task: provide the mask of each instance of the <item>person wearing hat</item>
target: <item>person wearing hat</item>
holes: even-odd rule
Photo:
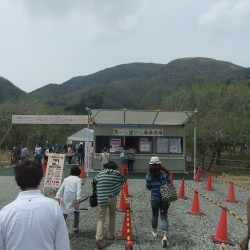
[[[159,212],[160,212],[160,214],[162,225],[162,231],[163,235],[162,244],[163,248],[168,246],[168,231],[169,229],[168,218],[167,214],[170,203],[164,202],[163,203],[161,199],[160,188],[161,185],[167,183],[165,182],[171,183],[168,172],[161,164],[160,158],[156,156],[152,156],[150,160],[149,165],[149,170],[146,176],[146,188],[151,191],[151,200],[152,216],[151,220],[152,228],[152,234],[154,238],[157,238],[157,232]]]

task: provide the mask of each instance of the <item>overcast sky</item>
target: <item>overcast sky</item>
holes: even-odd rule
[[[139,62],[168,63],[173,60],[186,57],[207,57],[231,62],[244,67],[250,67],[250,0],[98,0],[0,0],[0,76],[8,79],[22,90],[29,92],[50,83],[55,83],[59,84],[75,76],[90,74],[106,68],[126,63]]]

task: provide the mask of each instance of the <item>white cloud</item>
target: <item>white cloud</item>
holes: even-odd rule
[[[95,37],[98,36],[102,36],[112,37],[119,36],[125,32],[129,32],[137,28],[140,22],[140,18],[142,14],[144,6],[147,5],[148,0],[125,0],[121,1],[115,0],[107,0],[103,1],[99,0],[52,0],[54,1],[48,0],[37,1],[31,0],[23,0],[30,18],[34,19],[38,22],[45,23],[51,23],[51,25],[58,25],[58,22],[62,22],[65,25],[76,26],[80,28],[79,32]],[[11,0],[16,1],[18,0]]]
[[[220,0],[215,4],[205,13],[198,19],[198,24],[200,28],[210,32],[221,33],[219,32],[228,33],[248,29],[250,24],[250,0]]]

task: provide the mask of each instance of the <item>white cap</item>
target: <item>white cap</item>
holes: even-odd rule
[[[151,165],[156,164],[161,164],[161,160],[160,162],[159,157],[155,156],[154,156],[152,157],[151,158],[149,164],[153,164]]]

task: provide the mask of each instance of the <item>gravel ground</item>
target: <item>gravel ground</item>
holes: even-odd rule
[[[242,219],[246,221],[246,202],[249,195],[249,191],[236,186],[234,186],[235,196],[239,203],[231,203],[224,201],[228,198],[229,184],[220,182],[213,179],[213,187],[215,190],[209,192],[204,189],[207,180],[203,177],[203,181],[198,183],[191,180],[186,181],[185,193],[188,198],[187,200],[179,199],[175,202],[171,204],[168,214],[170,228],[169,235],[169,245],[168,249],[183,249],[202,250],[219,249],[219,246],[213,243],[208,237],[215,234],[222,209],[216,205],[199,195],[200,210],[205,214],[204,216],[190,215],[186,213],[191,210],[193,197],[193,189],[198,188],[199,192],[220,205],[225,205]],[[132,210],[131,216],[133,233],[136,237],[134,244],[134,249],[162,249],[160,236],[156,239],[152,239],[150,221],[151,216],[150,199],[150,192],[145,189],[145,179],[136,179],[128,178],[129,193],[133,196],[129,198]],[[90,208],[86,211],[82,210],[80,214],[80,232],[75,234],[72,231],[73,214],[69,216],[67,222],[71,244],[71,250],[95,249],[95,232],[98,213],[98,208]],[[0,188],[1,192],[0,199],[0,209],[5,205],[12,201],[17,195],[20,189],[15,185],[14,177],[4,176],[0,176]],[[231,214],[227,213],[228,238],[233,242],[237,243],[243,239],[247,232],[247,226],[237,219]],[[106,245],[105,249],[114,250],[125,249],[125,241],[121,240],[109,241],[105,238]],[[117,220],[116,227],[117,235],[121,233],[124,213],[117,211]],[[84,180],[83,191],[83,197],[87,197],[91,192],[91,178]],[[178,192],[181,180],[173,180]],[[88,201],[82,202],[82,208],[88,208]],[[229,246],[228,249],[239,249],[239,244],[234,246]],[[104,227],[107,229],[107,222]],[[45,193],[49,191],[45,189]],[[104,234],[107,235],[107,230]],[[161,226],[160,219],[159,226]]]

